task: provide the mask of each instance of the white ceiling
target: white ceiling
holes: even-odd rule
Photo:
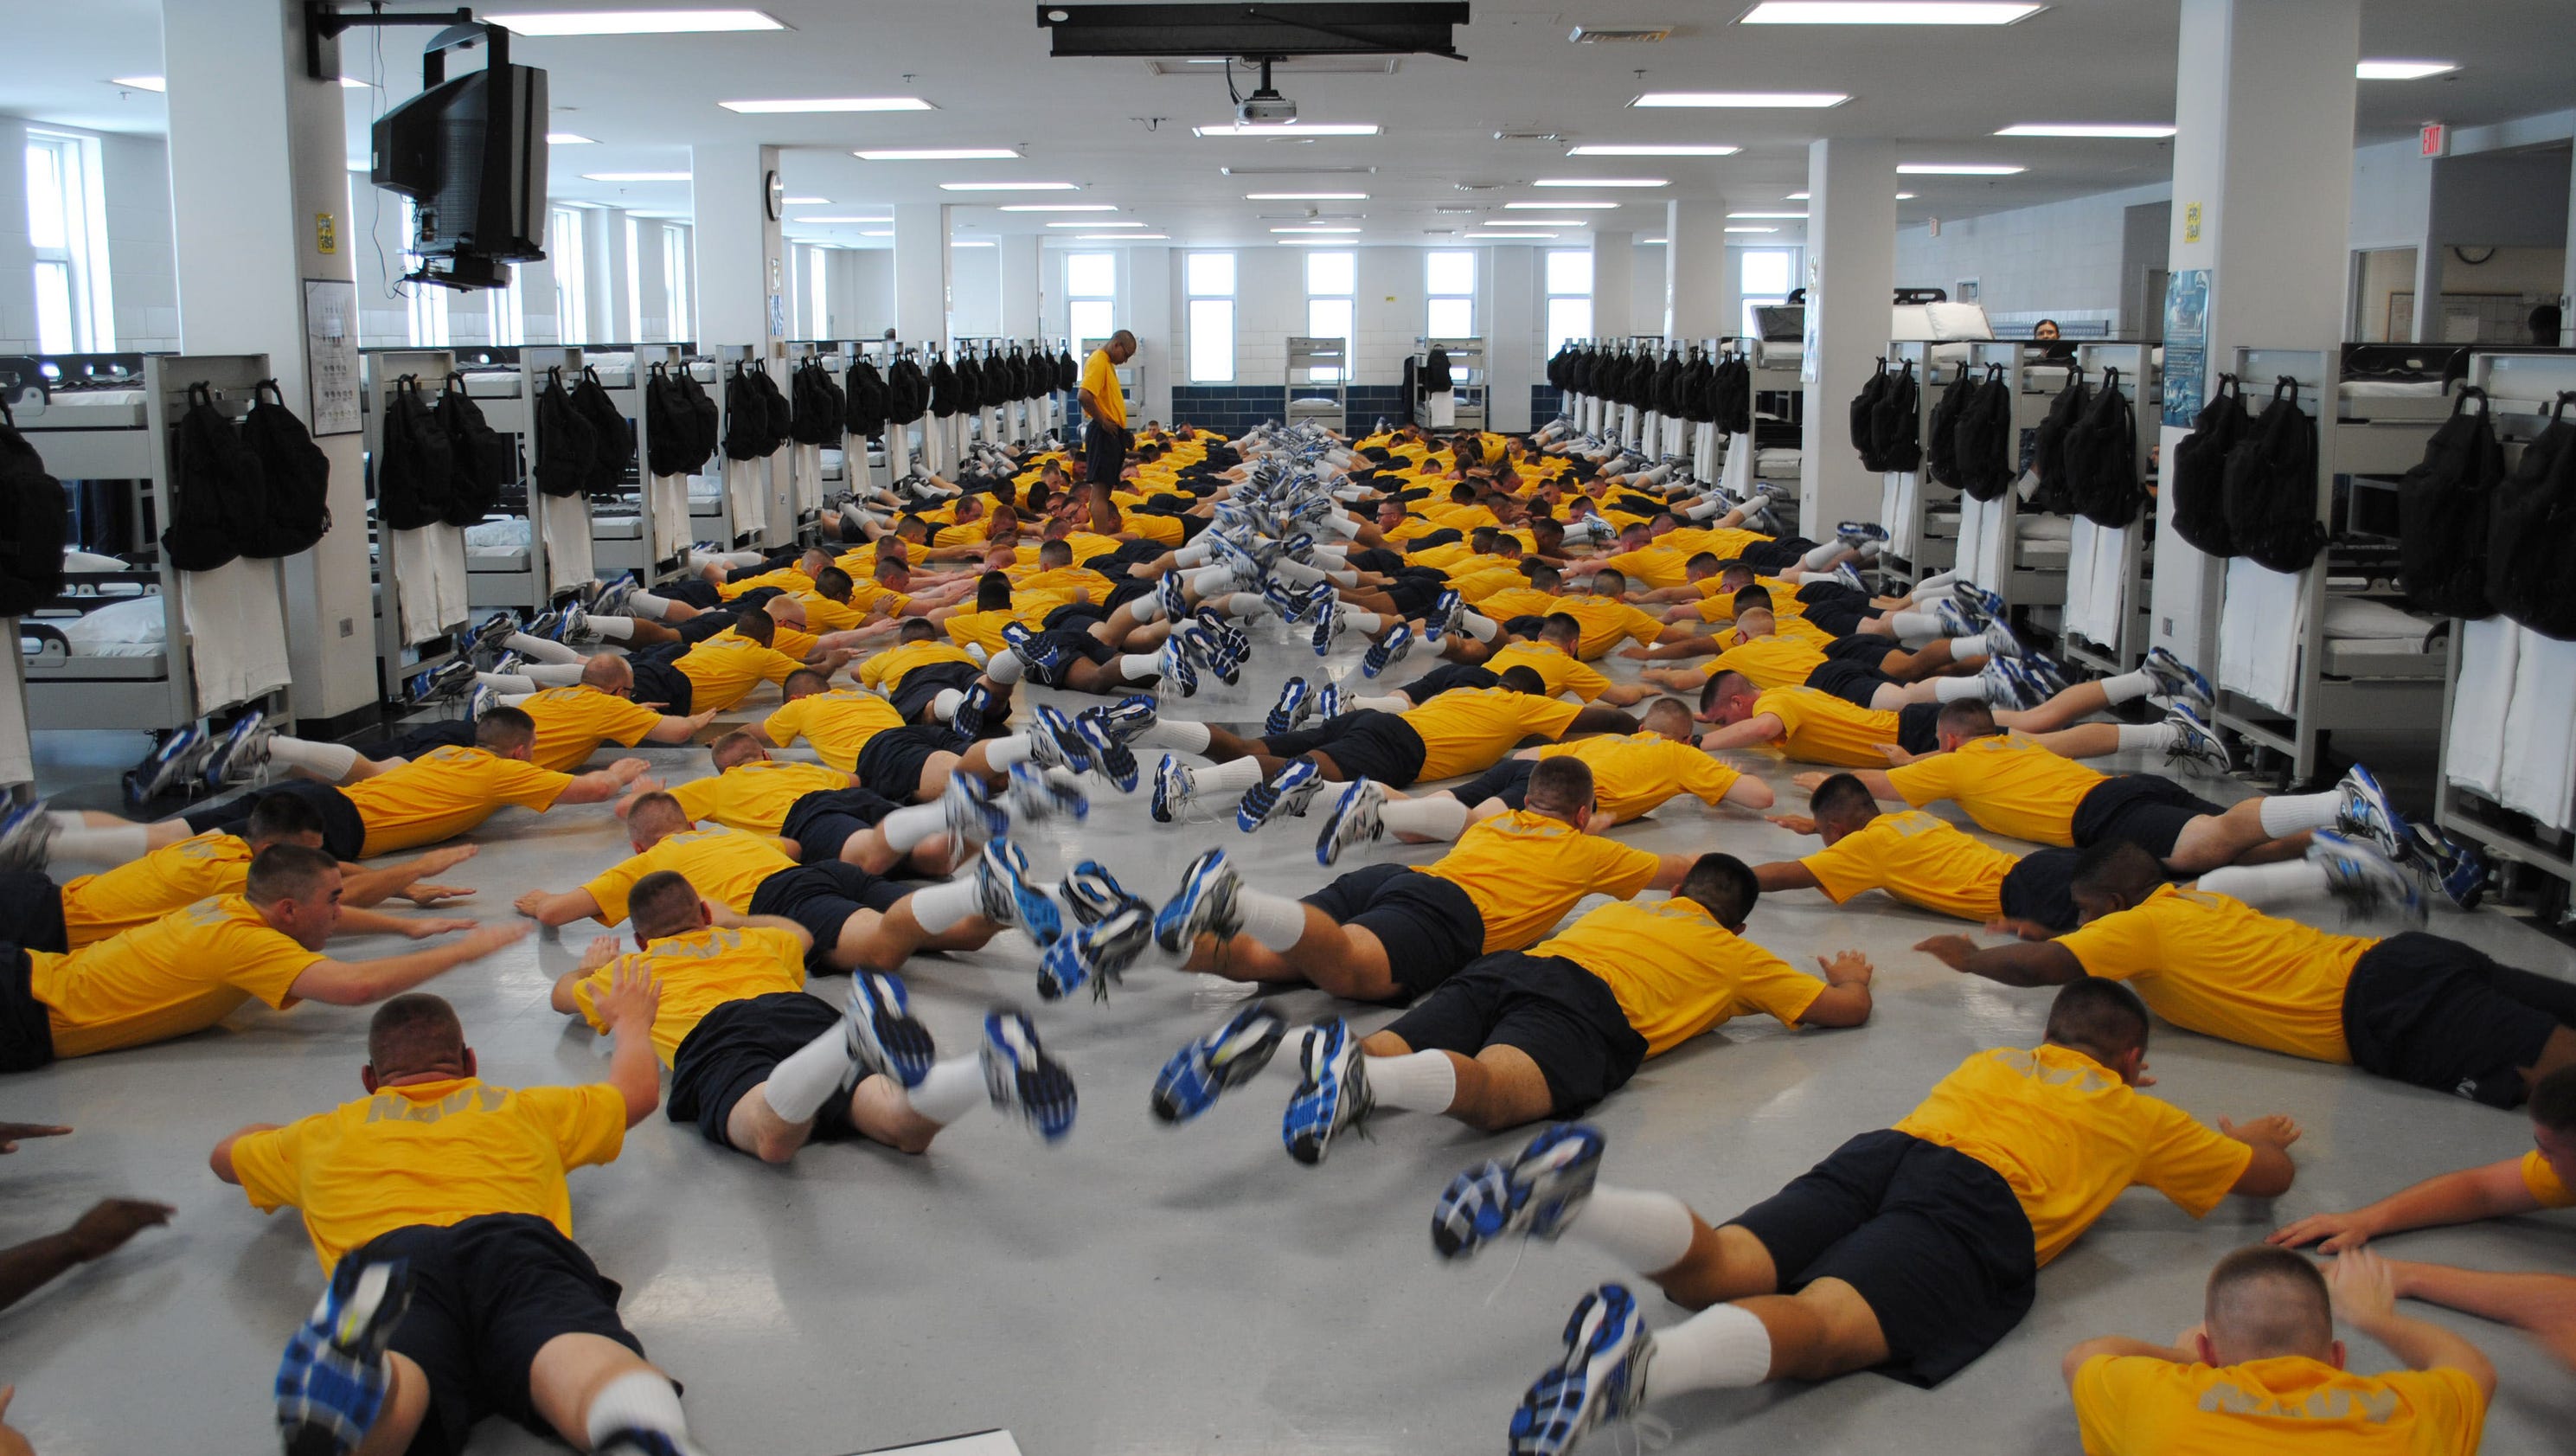
[[[1380,122],[1383,136],[1352,139],[1193,138],[1189,128],[1232,119],[1222,79],[1160,74],[1136,60],[1054,60],[1027,0],[764,0],[788,31],[688,36],[519,39],[513,58],[549,70],[555,126],[599,141],[553,151],[553,195],[685,216],[687,183],[591,183],[585,171],[686,171],[692,142],[780,143],[788,192],[832,201],[788,211],[793,235],[863,245],[861,225],[793,227],[797,214],[861,215],[895,202],[960,202],[937,183],[987,178],[1075,181],[1083,191],[991,200],[1105,202],[1181,244],[1266,244],[1310,204],[1245,202],[1247,191],[1365,191],[1368,202],[1311,204],[1318,212],[1359,214],[1358,244],[1429,243],[1443,230],[1507,217],[1500,202],[1586,197],[1527,186],[1541,176],[1664,176],[1670,188],[1597,193],[1624,206],[1592,214],[1593,226],[1660,235],[1663,200],[1725,199],[1734,209],[1775,210],[1805,185],[1805,143],[1818,136],[1897,137],[1907,161],[2018,162],[2030,170],[2007,178],[1907,177],[1901,221],[1959,217],[2165,180],[2168,142],[1995,138],[2015,122],[2172,121],[2176,0],[2067,0],[2008,28],[1739,27],[1729,22],[1750,0],[1660,0],[1660,4],[1479,2],[1458,41],[1469,62],[1410,56],[1388,73],[1280,76],[1308,122]],[[2576,29],[2567,0],[2363,0],[2364,55],[2455,60],[2463,69],[2432,81],[2360,83],[2359,142],[2405,136],[2426,118],[2470,126],[2563,108],[2576,100]],[[161,71],[156,0],[0,0],[0,112],[108,131],[161,132],[161,98],[110,87],[104,78]],[[1830,111],[1633,110],[1626,103],[1642,89],[1832,89],[1856,98]],[[416,89],[421,31],[384,31],[380,89],[349,90],[352,156],[363,156],[368,118]],[[939,110],[891,114],[737,115],[720,99],[919,94]],[[1019,146],[1019,162],[863,163],[849,154],[857,147]],[[1571,142],[1731,143],[1744,151],[1727,158],[1568,158]],[[980,201],[954,213],[962,236],[1024,231],[1069,238],[1044,215],[1005,214]],[[1693,16],[1660,45],[1571,45],[1572,26],[1658,23]],[[487,10],[636,8],[639,0],[516,0]],[[344,43],[344,72],[378,80],[379,62],[362,32]],[[1496,130],[1559,131],[1567,143],[1495,142]],[[1225,165],[1309,169],[1251,179],[1220,174]]]

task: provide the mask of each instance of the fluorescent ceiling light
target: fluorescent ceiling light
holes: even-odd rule
[[[1771,226],[1729,226],[1724,228],[1724,232],[1730,234],[1770,234],[1778,232],[1779,228]]]
[[[1895,195],[1895,200],[1901,201],[1912,200],[1916,198],[1917,194],[1909,192],[1901,191]]]
[[[1663,245],[1668,244],[1668,239],[1664,237],[1654,237],[1636,240],[1640,246]]]
[[[1718,157],[1736,155],[1742,148],[1731,145],[1585,144],[1571,147],[1565,155],[1572,156],[1695,156]]]
[[[951,248],[983,248],[996,246],[995,241],[988,239],[952,239],[950,244]]]
[[[1245,194],[1245,200],[1264,201],[1303,200],[1368,200],[1369,194],[1362,192],[1257,192]]]
[[[895,234],[890,230],[870,230],[861,232],[859,236],[874,238],[890,238]]]
[[[686,182],[691,180],[691,172],[609,172],[582,174],[585,180],[608,182]]]
[[[1502,204],[1505,211],[1559,211],[1571,209],[1584,210],[1604,210],[1618,208],[1621,204],[1609,201],[1521,201]]]
[[[1039,182],[953,182],[939,184],[941,190],[957,192],[972,191],[1064,191],[1079,190],[1078,184],[1058,181]]]
[[[865,150],[853,152],[859,159],[871,161],[946,161],[1018,159],[1021,154],[1014,148],[921,148]]]
[[[572,132],[547,132],[546,142],[551,146],[596,144],[595,140]]]
[[[1897,168],[1899,175],[1949,175],[1994,176],[2019,174],[2027,170],[2024,166],[2012,164],[1946,163],[1900,163]]]
[[[2023,123],[2006,127],[1993,134],[2000,136],[2097,138],[2168,138],[2177,134],[2177,127],[2171,124],[2125,123]]]
[[[831,98],[725,100],[718,103],[723,108],[743,114],[782,114],[923,111],[935,109],[932,104],[919,97],[845,97]]]
[[[1168,240],[1169,235],[1162,233],[1116,233],[1112,234],[1079,234],[1072,240],[1081,241],[1117,241],[1128,242],[1148,240]]]
[[[370,87],[369,82],[354,77],[342,76],[339,84],[345,89],[366,89]]]
[[[1008,213],[1038,213],[1045,214],[1068,213],[1098,213],[1119,211],[1116,205],[1109,204],[1009,204],[999,206],[996,210]]]
[[[1589,220],[1580,218],[1516,218],[1504,219],[1500,225],[1519,227],[1580,227],[1588,225]]]
[[[1269,230],[1275,234],[1358,234],[1363,230],[1358,227],[1332,226],[1298,226],[1273,228]]]
[[[1641,178],[1586,179],[1582,178],[1547,178],[1534,181],[1531,185],[1543,188],[1659,188],[1670,185],[1667,179]]]
[[[1801,191],[1793,194],[1788,194],[1784,200],[1805,202],[1810,200],[1810,192]],[[1897,201],[1914,200],[1918,194],[1901,191],[1895,195]]]
[[[150,75],[110,78],[108,84],[128,89],[135,89],[158,93],[166,93],[167,82],[165,76]]]
[[[1107,228],[1141,228],[1149,225],[1139,221],[1094,220],[1063,222],[1051,222],[1044,225],[1049,228],[1074,229],[1088,228],[1092,229]]]
[[[1282,123],[1238,123],[1192,127],[1193,135],[1204,138],[1231,137],[1262,137],[1377,136],[1383,131],[1379,124],[1286,122]]]
[[[2356,78],[2366,80],[2406,80],[2421,79],[2459,69],[2457,63],[2444,61],[2389,59],[2365,59],[2357,62]]]
[[[1986,26],[2009,25],[2047,7],[2037,3],[1997,3],[1993,0],[1764,0],[1740,17],[1737,23],[1752,25],[1879,25]]]
[[[1690,91],[1686,92],[1648,92],[1635,97],[1629,105],[1636,108],[1801,108],[1818,109],[1838,106],[1851,99],[1848,94],[1817,92],[1741,92]]]
[[[1352,245],[1347,239],[1307,237],[1283,237],[1275,240],[1279,245],[1298,246],[1347,247]]]
[[[784,205],[829,205],[832,199],[816,196],[788,196],[783,199]]]
[[[482,18],[523,36],[586,36],[729,32],[785,29],[780,22],[761,11],[748,9],[697,9],[693,10],[643,10],[493,14]]]
[[[1465,234],[1468,241],[1522,239],[1542,239],[1555,238],[1557,234],[1552,232],[1514,231],[1484,231]]]
[[[886,216],[837,215],[799,216],[789,221],[801,224],[865,224],[888,223],[892,219]]]
[[[1808,217],[1808,213],[1804,211],[1733,211],[1726,214],[1728,219],[1748,219],[1753,220],[1776,219],[1804,219]]]

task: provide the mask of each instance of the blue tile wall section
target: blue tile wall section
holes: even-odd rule
[[[1557,417],[1561,411],[1560,391],[1551,385],[1539,384],[1531,387],[1529,416],[1533,429],[1543,425]]]
[[[1173,390],[1173,422],[1186,422],[1232,436],[1280,417],[1284,395],[1280,385],[1176,385]],[[1349,424],[1358,432],[1367,432],[1378,418],[1402,419],[1403,386],[1354,384],[1348,388],[1346,405]]]

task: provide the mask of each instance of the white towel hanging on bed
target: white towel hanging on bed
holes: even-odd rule
[[[2511,707],[2504,726],[2498,800],[2505,806],[2531,815],[2542,823],[2560,829],[2571,827],[2571,800],[2576,800],[2576,642],[2560,641],[2519,626]]]
[[[596,574],[591,518],[588,504],[581,496],[554,497],[537,495],[547,562],[548,592],[571,590],[593,580]]]
[[[2131,552],[2135,547],[2135,533],[2129,530],[2106,528],[2078,515],[2071,521],[2069,571],[2064,620],[2068,629],[2099,645],[2117,649],[2129,604],[2124,600]]]
[[[1957,570],[1969,581],[1991,589],[1999,589],[2009,573],[2012,558],[2001,501],[1985,502],[1963,492],[1959,499]]]
[[[470,613],[464,531],[455,527],[442,524],[411,530],[386,532],[391,542],[391,572],[397,603],[402,639],[406,645],[423,642],[468,619]]]
[[[759,538],[766,535],[769,461],[765,459],[741,461],[728,458],[723,461],[722,476],[733,530],[738,537],[747,533]]]
[[[1890,533],[1885,549],[1891,554],[1911,560],[1916,555],[1919,542],[1914,506],[1919,489],[1919,477],[1916,472],[1890,471],[1882,473],[1882,499],[1880,520]]]
[[[24,700],[23,659],[13,657],[11,666],[0,672],[0,787],[33,781],[32,755]],[[19,619],[9,618],[4,624],[14,647]]]
[[[2511,713],[2522,628],[2501,616],[2464,623],[2454,650],[2459,653],[2458,680],[2454,691],[2449,735],[2444,752],[2444,769],[2450,780],[2491,798],[2500,797],[2507,721]]]
[[[1750,497],[1756,478],[1756,448],[1752,434],[1745,432],[1730,434],[1719,483],[1733,499],[1742,500]]]
[[[292,680],[278,565],[275,560],[239,558],[209,572],[180,572],[182,616],[191,639],[191,666],[195,679],[198,711],[206,714],[284,687]]]
[[[2296,691],[2306,628],[2306,590],[2304,574],[2272,572],[2248,558],[2228,559],[2220,629],[2219,684],[2286,714],[2297,712]]]
[[[822,502],[822,447],[816,444],[794,443],[788,447],[786,459],[789,476],[789,496],[793,511],[799,516],[819,510]]]
[[[656,552],[667,556],[686,546],[693,538],[689,520],[689,477],[682,475],[652,476],[648,481],[647,496],[650,504],[652,537]]]

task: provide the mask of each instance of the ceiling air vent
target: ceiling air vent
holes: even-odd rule
[[[1464,192],[1486,192],[1503,190],[1512,185],[1504,182],[1458,182],[1453,184],[1454,189]]]
[[[1494,140],[1502,142],[1529,142],[1560,143],[1566,140],[1564,134],[1552,131],[1532,130],[1506,130],[1497,130],[1493,135]]]
[[[1569,42],[1580,44],[1653,43],[1665,41],[1673,35],[1674,27],[1670,25],[1611,27],[1577,25],[1570,34]]]

